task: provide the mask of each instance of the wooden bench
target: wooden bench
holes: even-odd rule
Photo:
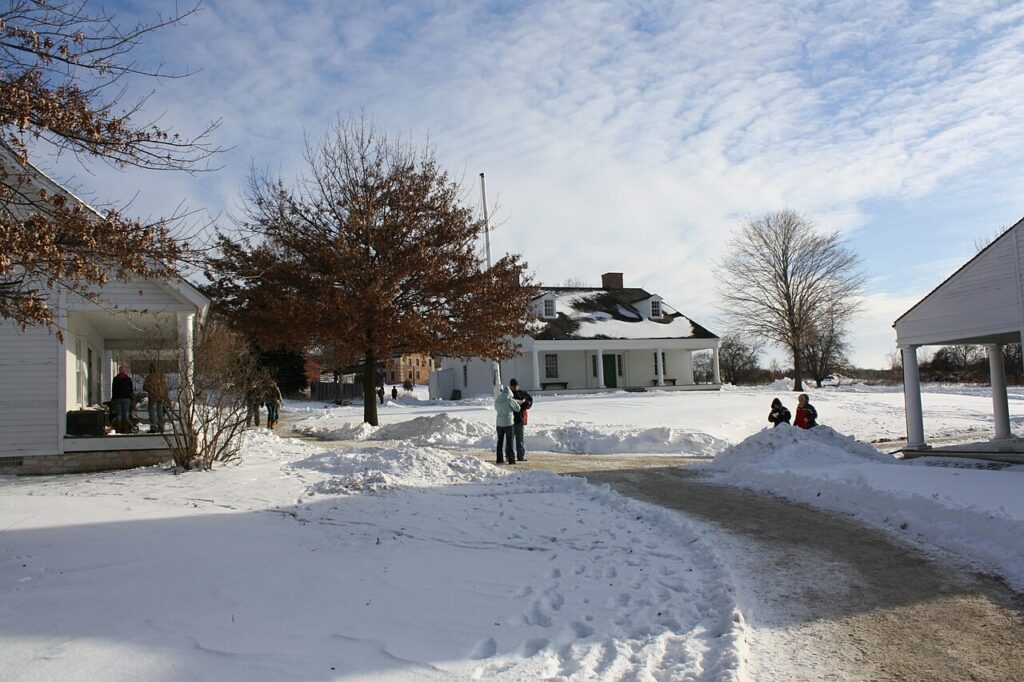
[[[665,377],[663,381],[665,385],[670,385],[674,386],[677,385],[677,381],[675,378],[671,378]],[[656,377],[655,379],[652,379],[652,385],[657,386],[658,384]]]
[[[549,390],[549,387],[553,387],[556,388],[561,387],[562,390],[567,390],[568,385],[568,381],[553,380],[548,381],[544,381],[540,382],[541,390]]]

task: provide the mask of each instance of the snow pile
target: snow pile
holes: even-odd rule
[[[952,552],[982,571],[997,573],[1016,589],[1024,589],[1024,567],[1020,560],[1024,547],[1024,497],[1018,493],[1024,486],[1024,467],[978,468],[967,460],[952,468],[949,461],[897,460],[823,425],[807,431],[793,427],[781,426],[758,433],[719,454],[713,462],[703,464],[716,481],[778,495],[813,506],[846,513],[926,547],[937,547]]]
[[[436,448],[418,448],[406,445],[395,448],[371,448],[354,451],[325,451],[289,464],[291,468],[309,470],[329,474],[330,478],[315,482],[307,488],[307,494],[347,494],[361,492],[379,492],[390,489],[431,487],[476,481],[503,475],[505,471],[489,465],[470,455],[454,455]]]
[[[823,425],[807,430],[783,424],[775,428],[766,428],[735,445],[722,450],[715,458],[711,466],[714,470],[725,471],[750,468],[761,470],[811,466],[832,466],[842,463],[896,463],[895,459],[852,437],[846,436],[827,426]]]
[[[710,457],[727,445],[725,441],[702,432],[666,427],[643,428],[619,426],[602,426],[584,422],[568,421],[563,424],[549,427],[527,426],[527,449],[576,454],[621,454],[625,453],[676,454]],[[344,421],[328,416],[304,420],[295,426],[295,430],[324,440],[399,441],[420,445],[451,447],[492,448],[495,443],[495,431],[493,426],[445,413],[441,413],[376,427]]]
[[[778,391],[787,391],[785,392],[793,391],[794,383],[792,379],[787,377],[784,377],[776,380],[765,387],[767,390]]]
[[[631,453],[688,455],[710,457],[729,444],[725,441],[705,433],[666,427],[641,428],[598,426],[593,424],[570,421],[560,427],[531,429],[528,433],[529,448],[535,450],[581,454],[616,454]]]

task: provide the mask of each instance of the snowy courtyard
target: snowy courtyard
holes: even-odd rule
[[[747,645],[759,636],[744,610],[749,588],[740,582],[712,529],[678,512],[634,500],[583,478],[493,464],[493,411],[488,400],[429,401],[419,392],[381,406],[381,427],[360,425],[362,409],[289,401],[280,431],[248,431],[242,461],[207,472],[170,473],[161,468],[33,478],[0,477],[0,680],[539,679],[744,680],[773,666]],[[537,397],[527,428],[528,449],[548,457],[600,456],[693,461],[681,465],[709,481],[762,491],[849,515],[926,551],[938,551],[965,568],[999,576],[1017,590],[1024,589],[1024,501],[1019,493],[1024,467],[932,458],[902,462],[878,450],[904,434],[902,393],[898,389],[851,386],[808,391],[823,425],[812,431],[764,428],[771,397],[794,397],[778,388]],[[985,388],[929,387],[923,397],[928,438],[983,440],[991,432],[992,404]],[[1024,389],[1010,389],[1010,413],[1017,431],[1024,419]]]

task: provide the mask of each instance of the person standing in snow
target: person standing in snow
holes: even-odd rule
[[[397,387],[393,385],[391,392],[392,400],[397,401],[398,397],[398,392]]]
[[[521,411],[520,403],[514,399],[508,386],[503,386],[499,395],[495,398],[494,405],[496,416],[497,442],[496,457],[496,464],[502,464],[503,442],[505,457],[508,464],[515,464],[516,460],[513,448],[513,436],[514,414]]]
[[[277,383],[273,378],[268,378],[265,384],[264,391],[264,399],[267,409],[267,427],[273,430],[279,418],[279,410],[283,402],[283,397]]]
[[[768,417],[768,421],[775,427],[782,423],[789,424],[791,419],[791,413],[782,403],[780,399],[776,398],[771,402],[771,410]]]
[[[532,397],[525,391],[520,389],[517,380],[514,378],[509,381],[509,385],[513,398],[520,404],[520,411],[514,414],[513,434],[514,433],[517,461],[525,461],[524,427],[528,422],[528,411],[533,405]]]
[[[796,410],[794,421],[795,426],[805,429],[810,429],[817,425],[817,411],[809,402],[809,398],[807,394],[800,394],[798,397],[798,406]]]
[[[384,404],[385,396],[385,390],[383,384],[378,388],[377,394],[379,399],[379,403],[382,405]]]
[[[260,427],[260,410],[263,405],[262,392],[261,388],[257,382],[253,382],[250,386],[246,393],[245,398],[247,410],[246,423],[247,427],[254,422],[256,427]]]

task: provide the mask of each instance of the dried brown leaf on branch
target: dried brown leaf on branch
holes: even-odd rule
[[[42,324],[57,332],[51,297],[55,287],[96,299],[96,287],[111,277],[139,276],[160,278],[178,275],[179,261],[188,247],[187,241],[167,228],[171,220],[146,223],[123,216],[116,211],[96,212],[39,172],[29,161],[34,149],[45,147],[110,162],[116,166],[164,170],[205,170],[210,157],[220,150],[208,142],[216,122],[195,136],[183,137],[141,117],[145,99],[123,102],[127,78],[175,78],[187,75],[146,68],[132,59],[132,52],[148,34],[177,24],[198,11],[198,5],[147,24],[126,28],[89,3],[71,0],[8,0],[0,9],[0,245],[0,315],[23,327]]]
[[[504,359],[517,352],[512,338],[526,333],[526,307],[535,290],[526,273],[526,265],[517,255],[506,255],[486,270],[475,252],[483,225],[463,203],[463,189],[442,170],[432,152],[390,140],[363,119],[339,121],[320,145],[306,148],[307,173],[292,186],[257,172],[252,174],[239,234],[221,234],[221,255],[211,263],[209,290],[218,306],[263,347],[285,347],[296,350],[319,349],[342,363],[363,363],[364,420],[376,425],[376,362],[397,351]]]

